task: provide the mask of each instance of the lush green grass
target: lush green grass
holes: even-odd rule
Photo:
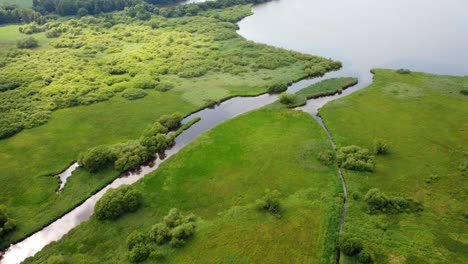
[[[135,213],[128,214],[114,222],[99,222],[94,217],[73,230],[57,243],[52,244],[39,253],[30,263],[42,263],[52,255],[63,255],[69,262],[104,263],[126,263],[126,251],[125,238],[133,230],[148,231],[152,225],[160,221],[170,208],[176,207],[187,213],[195,213],[198,217],[196,235],[184,248],[176,250],[164,247],[166,263],[333,263],[335,255],[334,248],[341,201],[339,197],[340,187],[335,167],[325,167],[315,159],[319,150],[332,148],[327,137],[313,118],[306,113],[269,107],[246,114],[226,122],[202,135],[164,163],[158,170],[136,183],[135,187],[144,193],[144,206]],[[283,216],[279,219],[268,213],[257,211],[253,205],[255,200],[263,195],[266,188],[282,191]]]
[[[32,4],[32,0],[0,0],[0,3],[7,3],[16,4],[18,6],[26,8],[32,7],[33,3]]]
[[[253,95],[265,92],[271,83],[288,83],[305,77],[337,63],[329,60],[249,42],[235,33],[236,25],[232,22],[221,21],[226,14],[237,14],[240,18],[250,13],[250,6],[246,5],[223,10],[214,10],[198,16],[168,19],[154,15],[151,21],[141,21],[130,17],[124,12],[111,13],[111,18],[64,19],[60,25],[66,29],[58,38],[46,39],[44,32],[31,35],[41,40],[41,47],[33,50],[19,50],[14,46],[18,39],[28,37],[19,33],[17,24],[0,27],[0,53],[0,73],[3,82],[20,83],[20,87],[0,92],[0,130],[16,127],[21,129],[33,127],[0,142],[0,179],[4,187],[0,193],[0,204],[5,204],[11,216],[18,224],[17,230],[0,244],[3,247],[28,235],[65,213],[118,175],[115,170],[92,175],[80,170],[72,177],[62,193],[56,194],[58,179],[50,176],[60,172],[77,159],[80,152],[97,145],[118,143],[137,138],[146,126],[153,123],[163,114],[168,114],[176,111],[187,114],[209,104],[236,95]],[[164,93],[149,89],[145,98],[130,102],[120,97],[122,89],[139,87],[141,79],[153,86],[160,82],[168,81],[175,85],[173,89]],[[205,69],[200,77],[186,77],[193,69]],[[124,69],[125,73],[112,75],[109,71],[114,67]],[[111,19],[116,25],[109,28],[107,19]],[[38,126],[37,120],[45,121],[46,125]],[[212,13],[216,13],[220,16],[216,19]],[[159,26],[152,28],[156,20]],[[82,106],[69,107],[77,104]]]
[[[390,142],[390,154],[377,157],[376,171],[372,173],[361,173],[344,171],[350,194],[350,202],[345,223],[344,231],[350,235],[361,238],[367,246],[375,252],[377,263],[468,263],[468,232],[466,201],[468,197],[468,188],[466,176],[462,176],[459,169],[460,165],[467,162],[468,138],[468,97],[461,95],[459,91],[468,88],[468,77],[458,77],[440,76],[418,73],[402,75],[390,70],[376,70],[373,84],[368,88],[327,104],[320,112],[339,147],[354,144],[371,149],[374,139],[381,138]],[[417,199],[423,203],[424,211],[416,214],[382,215],[370,215],[366,213],[363,197],[370,188],[379,188],[387,194]],[[355,263],[351,258],[345,258],[345,263]]]
[[[295,93],[296,96],[294,101],[288,105],[289,108],[293,108],[305,105],[309,99],[321,97],[335,94],[340,93],[345,89],[354,85],[358,83],[358,79],[353,77],[340,77],[338,78],[333,78],[327,79],[311,85],[302,89]]]

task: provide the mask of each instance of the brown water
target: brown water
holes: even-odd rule
[[[332,100],[349,94],[371,83],[372,79],[370,69],[375,67],[408,68],[414,70],[453,75],[468,75],[468,16],[464,15],[468,7],[468,0],[438,0],[432,1],[414,0],[410,1],[404,0],[385,1],[363,0],[346,1],[340,0],[279,0],[257,6],[253,9],[255,14],[241,21],[239,33],[248,39],[272,45],[333,58],[344,62],[344,68],[337,72],[329,73],[325,77],[312,80],[304,80],[290,86],[288,92],[294,92],[322,79],[333,77],[348,76],[359,77],[360,83],[338,95],[310,100],[307,105],[299,109],[315,115],[320,107]],[[92,215],[94,204],[108,189],[124,184],[131,184],[157,168],[162,160],[157,160],[153,167],[143,166],[138,173],[119,178],[105,188],[65,215],[34,235],[10,247],[1,261],[2,264],[18,263],[36,253],[49,243],[57,240],[80,223],[87,220]],[[186,118],[183,123],[200,116],[201,120],[176,138],[176,145],[166,153],[168,159],[199,135],[220,123],[241,114],[268,104],[276,100],[276,95],[262,95],[257,97],[233,98],[212,109],[205,109]],[[74,168],[69,168],[61,177],[64,186],[71,173]],[[344,220],[343,211],[340,228]]]

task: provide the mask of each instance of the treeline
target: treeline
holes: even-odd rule
[[[98,14],[102,12],[109,12],[117,10],[122,10],[126,7],[135,5],[142,2],[142,0],[33,0],[33,9],[43,14],[54,13],[64,16],[67,15],[77,15]]]
[[[34,21],[37,22],[44,22],[45,20],[40,13],[30,9],[18,7],[17,5],[13,4],[0,4],[0,24],[15,23],[29,23]]]
[[[138,5],[137,9],[146,9],[146,11],[162,15],[166,17],[178,17],[188,15],[197,15],[199,11],[204,11],[209,9],[230,7],[235,5],[252,4],[256,4],[270,1],[268,0],[227,0],[209,1],[201,3],[196,3],[160,9],[156,7],[181,2],[181,0],[33,0],[33,9],[43,14],[53,13],[64,16],[69,15],[74,15],[83,16],[89,14],[98,14],[102,12],[109,12],[117,10],[122,10],[128,7],[134,7]]]

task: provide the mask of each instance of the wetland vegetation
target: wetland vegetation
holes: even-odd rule
[[[468,164],[468,77],[427,74],[403,68],[397,70],[373,69],[374,79],[370,86],[350,94],[358,79],[347,73],[333,74],[295,89],[293,83],[306,78],[319,77],[341,68],[341,62],[249,41],[238,35],[238,21],[252,14],[251,7],[266,0],[221,0],[179,5],[177,0],[31,0],[19,1],[0,0],[0,180],[3,184],[0,194],[0,249],[29,236],[91,198],[95,199],[88,215],[74,224],[72,230],[37,253],[26,252],[24,263],[392,263],[464,263],[468,261],[468,212],[465,207],[468,191],[466,180]],[[196,126],[200,119],[189,114],[210,106],[215,112],[220,103],[236,96],[267,98],[256,107],[265,106],[231,119],[223,115],[223,122],[202,134]],[[62,191],[57,175],[71,164],[77,165]],[[132,171],[139,175],[139,180],[117,186],[109,184],[117,178],[132,177]],[[177,140],[187,129],[196,135],[172,152]],[[218,110],[245,112],[240,102],[239,108]],[[309,102],[316,108],[309,113],[305,113]],[[145,172],[142,164],[156,167]]]

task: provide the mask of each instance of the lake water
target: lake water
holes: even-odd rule
[[[397,0],[387,1],[365,0],[279,0],[253,7],[254,15],[241,20],[239,33],[247,39],[276,46],[335,59],[343,62],[343,72],[369,80],[369,70],[376,67],[393,68],[408,68],[415,71],[422,71],[441,74],[460,75],[468,75],[468,0]]]

